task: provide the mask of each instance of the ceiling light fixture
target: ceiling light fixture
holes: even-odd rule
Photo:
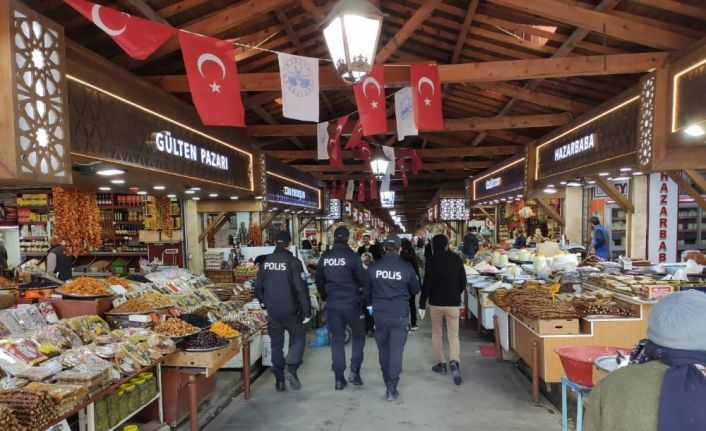
[[[178,196],[175,194],[168,194],[167,197],[173,199],[174,199]]]
[[[192,197],[192,200],[194,201],[198,201],[202,198],[198,197],[194,196],[196,197]]]
[[[162,185],[157,185],[153,186],[154,191],[155,190],[160,190],[158,191],[165,190],[166,187]]]
[[[602,177],[606,177],[610,175],[610,173],[606,172],[602,172],[598,174],[598,175]]]
[[[233,200],[237,200],[240,198],[237,196],[230,196],[230,199]]]
[[[191,190],[186,190],[185,193],[186,194],[192,195],[195,194],[195,191]]]
[[[684,133],[692,137],[700,137],[706,135],[706,131],[702,126],[698,125],[691,125],[684,129]]]
[[[217,193],[210,193],[209,196],[210,197],[214,198],[219,196],[218,195]]]
[[[140,195],[147,195],[147,192],[145,191],[138,191],[137,194]]]
[[[631,174],[634,176],[639,176],[643,175],[643,173],[638,171],[634,172]]]
[[[610,180],[615,182],[619,181],[625,181],[629,180],[629,177],[627,176],[619,176],[614,178],[613,178]]]
[[[114,176],[124,174],[126,171],[120,169],[114,168],[110,168],[106,167],[97,171],[96,172],[97,175],[106,176]]]
[[[124,184],[125,182],[125,180],[121,179],[114,179],[110,181],[113,184]]]
[[[111,187],[104,186],[97,188],[101,191],[110,191],[111,189]]]
[[[253,198],[256,200],[263,200],[264,198],[264,196],[258,195]]]
[[[632,171],[632,168],[626,167],[622,168],[620,168],[620,172],[628,172]]]

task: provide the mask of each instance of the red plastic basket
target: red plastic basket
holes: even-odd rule
[[[593,370],[594,362],[598,357],[610,355],[616,355],[618,351],[625,355],[629,355],[631,349],[622,347],[594,346],[566,346],[553,349],[559,356],[566,375],[568,379],[578,384],[588,387],[593,387]]]

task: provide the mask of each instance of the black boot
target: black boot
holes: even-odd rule
[[[363,385],[363,382],[360,376],[360,372],[356,370],[351,370],[349,377],[349,382],[354,385],[359,386]]]
[[[285,381],[282,377],[282,379],[277,379],[276,382],[275,387],[277,392],[284,392],[286,389]]]
[[[389,382],[389,376],[384,372],[381,374],[383,375],[383,379],[385,386],[388,386]]]
[[[298,378],[296,368],[289,367],[285,373],[285,378],[289,385],[292,390],[297,390],[297,391],[301,389],[301,384]]]
[[[456,361],[450,361],[449,366],[451,373],[453,377],[453,380],[456,385],[460,385],[462,382],[462,378],[461,376],[459,363]]]
[[[447,372],[447,367],[446,363],[438,363],[432,367],[432,371],[439,373],[443,375],[446,375],[448,371]]]
[[[347,383],[343,374],[337,374],[335,377],[335,390],[343,390],[347,385]]]
[[[394,401],[398,399],[399,393],[397,390],[397,385],[398,381],[396,380],[390,380],[387,385],[386,400],[389,401]]]

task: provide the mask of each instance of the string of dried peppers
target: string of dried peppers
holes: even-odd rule
[[[89,191],[60,187],[53,187],[52,191],[53,195],[55,224],[55,235],[64,243],[67,254],[75,257],[87,253],[90,248],[98,248],[102,245],[100,218],[100,212],[95,193]]]

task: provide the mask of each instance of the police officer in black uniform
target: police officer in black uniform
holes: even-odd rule
[[[375,323],[375,337],[379,353],[379,357],[383,378],[387,387],[386,397],[388,401],[395,401],[399,395],[397,388],[402,367],[404,346],[406,342],[409,316],[409,299],[420,292],[421,286],[412,265],[402,259],[399,254],[401,246],[401,239],[395,235],[391,235],[383,243],[386,252],[382,259],[378,260],[368,268],[372,286],[372,313]]]
[[[347,385],[344,374],[346,368],[345,347],[345,335],[346,325],[350,326],[352,333],[352,352],[349,382],[355,385],[363,385],[360,373],[365,342],[365,316],[363,310],[364,291],[369,293],[370,285],[367,273],[363,268],[360,256],[351,249],[348,244],[350,232],[344,225],[334,231],[334,247],[322,255],[319,261],[316,273],[316,285],[322,299],[326,301],[328,326],[331,334],[330,341],[333,361],[332,368],[335,375],[335,390],[343,390]]]
[[[291,242],[291,235],[286,230],[275,234],[276,249],[267,257],[259,269],[255,285],[255,295],[268,313],[268,331],[271,338],[272,360],[273,365],[272,370],[276,378],[276,390],[280,392],[286,390],[285,379],[293,390],[299,390],[301,385],[297,375],[297,370],[301,363],[305,347],[306,325],[311,317],[311,305],[308,287],[306,281],[307,275],[301,263],[288,249]],[[289,334],[290,340],[286,372],[283,350],[285,329]]]

